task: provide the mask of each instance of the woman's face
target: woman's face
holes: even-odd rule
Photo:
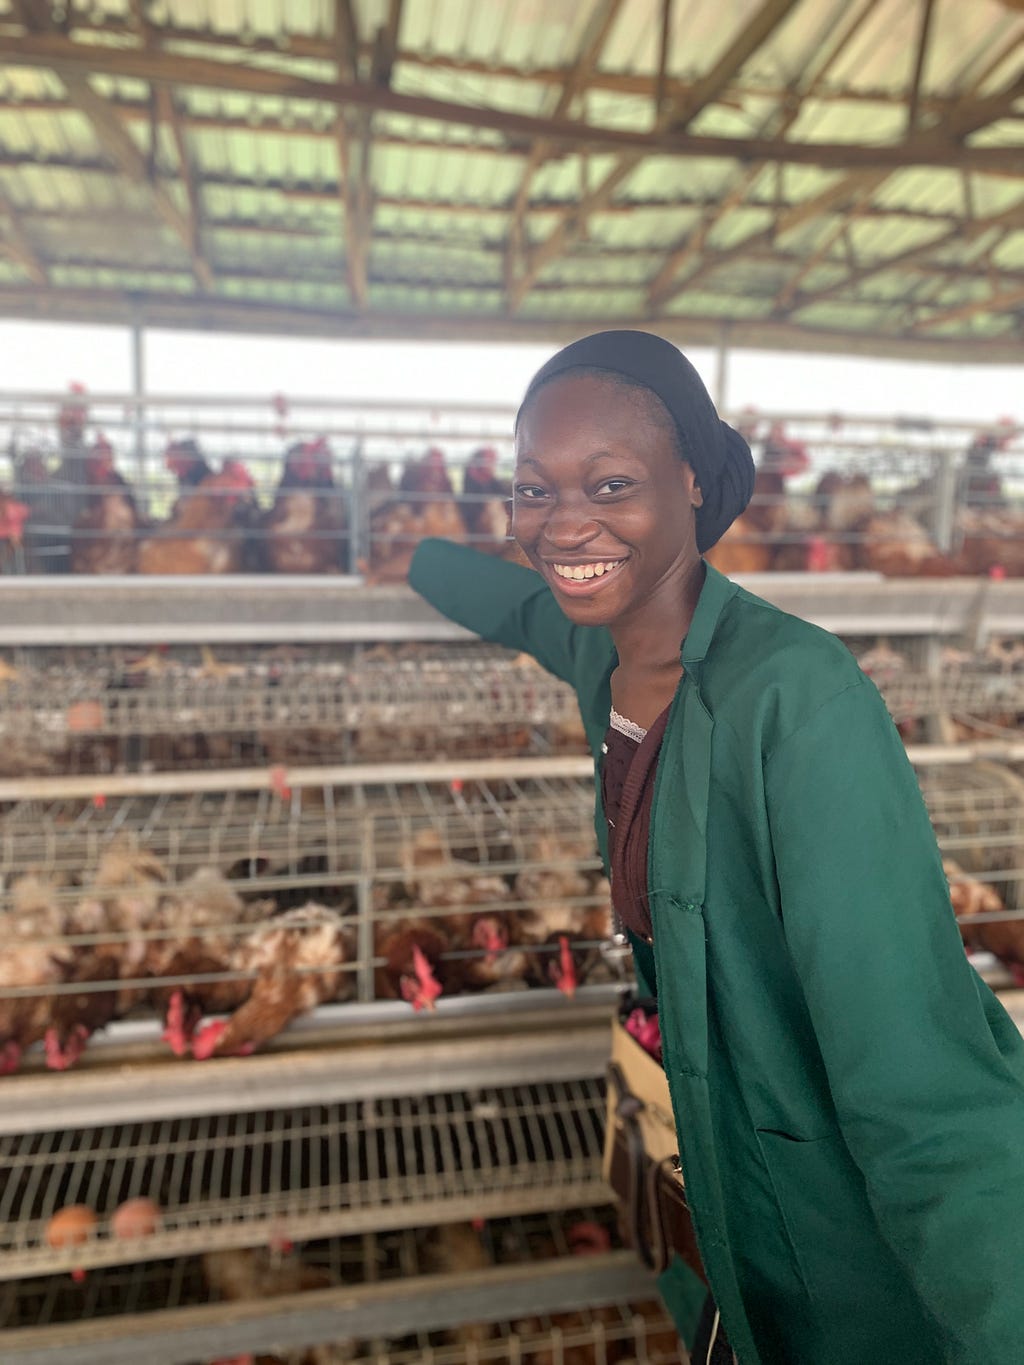
[[[546,384],[524,412],[517,430],[512,532],[533,566],[550,585],[567,616],[581,624],[611,624],[664,595],[676,593],[686,583],[699,558],[695,537],[694,508],[701,500],[692,469],[679,458],[673,438],[652,412],[651,395],[598,377],[569,375]]]

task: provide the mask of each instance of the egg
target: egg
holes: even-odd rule
[[[57,1211],[47,1222],[44,1234],[47,1245],[55,1249],[77,1246],[87,1242],[97,1226],[98,1218],[94,1211],[86,1205],[77,1204],[65,1207]]]
[[[110,1231],[115,1238],[130,1239],[152,1236],[159,1229],[161,1218],[161,1209],[153,1200],[146,1197],[138,1197],[126,1201],[119,1206],[112,1215],[110,1221]]]

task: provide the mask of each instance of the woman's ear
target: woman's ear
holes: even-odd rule
[[[699,485],[694,482],[691,493],[691,502],[694,508],[700,508],[703,504],[703,495]]]
[[[688,498],[695,509],[703,506],[703,494],[692,466],[684,462],[684,472]]]

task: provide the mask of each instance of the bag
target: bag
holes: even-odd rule
[[[611,1056],[607,1067],[608,1105],[603,1168],[604,1176],[621,1208],[626,1236],[646,1266],[658,1275],[668,1268],[673,1251],[707,1284],[687,1203],[667,1078],[663,1068],[627,1030],[623,1021],[638,1007],[649,1017],[656,1014],[656,1002],[626,995],[613,1019]]]

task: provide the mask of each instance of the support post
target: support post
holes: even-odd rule
[[[723,412],[727,400],[728,378],[729,344],[729,335],[728,328],[724,326],[720,330],[716,352],[716,369],[713,398],[719,413]]]
[[[150,492],[148,481],[146,446],[145,372],[144,330],[141,318],[136,316],[131,325],[131,379],[133,403],[132,425],[136,478],[136,500],[143,515],[150,512]]]

